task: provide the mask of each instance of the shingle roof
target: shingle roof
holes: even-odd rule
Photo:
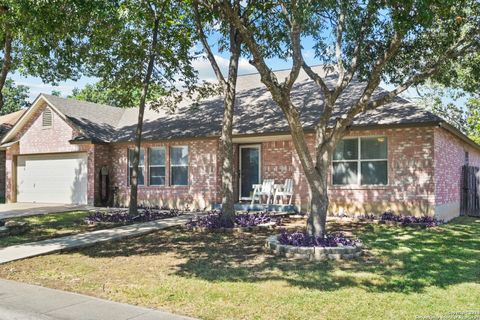
[[[116,132],[118,123],[123,115],[125,110],[120,108],[114,107],[108,105],[93,103],[89,102],[63,98],[46,94],[42,94],[46,99],[46,100],[52,104],[62,113],[75,125],[84,133],[86,139],[92,139],[100,141],[110,141]]]
[[[191,108],[191,103],[185,102],[181,103],[175,112],[146,110],[144,120],[143,140],[154,140],[216,136],[220,135],[223,112],[223,100],[220,96],[203,100],[196,108]],[[132,141],[134,137],[138,113],[137,108],[122,109],[109,106],[43,95],[63,113],[91,139],[114,142]],[[248,134],[282,133],[288,131],[288,125],[280,109],[271,98],[270,94],[261,83],[258,74],[239,76],[233,130],[235,135]],[[396,98],[395,101],[377,109],[360,114],[353,120],[352,127],[405,124],[436,123],[444,122],[441,118],[402,98]],[[292,100],[301,110],[301,121],[306,129],[311,129],[323,110],[323,97],[316,85],[302,71],[292,91]],[[334,119],[342,115],[348,106],[352,105],[360,95],[364,87],[364,82],[353,81],[339,98],[330,123],[334,123]],[[287,75],[287,71],[277,71],[277,76],[280,80]],[[335,78],[331,76],[326,78],[327,83],[333,87]],[[376,98],[386,91],[378,90]]]
[[[0,117],[0,139],[10,130],[24,113],[27,109],[21,109],[21,110],[1,116]]]

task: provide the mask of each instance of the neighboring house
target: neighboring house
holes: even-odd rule
[[[349,134],[339,145],[335,154],[329,178],[331,207],[329,211],[357,213],[382,212],[389,209],[399,214],[432,215],[446,219],[459,215],[461,166],[467,161],[480,166],[480,147],[440,118],[398,97],[394,102],[356,117]],[[123,109],[40,94],[28,110],[2,140],[2,146],[6,151],[7,200],[11,202],[47,202],[99,204],[113,198],[117,204],[127,205],[129,196],[130,159],[137,118],[137,108]],[[145,117],[140,173],[139,201],[145,204],[178,207],[187,205],[191,208],[207,208],[221,201],[221,162],[219,140],[223,110],[222,98],[216,97],[205,100],[194,109],[184,102],[175,113],[147,111]],[[287,177],[294,180],[294,203],[297,208],[307,209],[309,201],[309,189],[290,137],[287,123],[256,74],[239,77],[236,109],[234,119],[235,166],[236,200],[249,199],[253,184],[271,177],[281,184]],[[313,124],[322,112],[322,98],[315,84],[302,73],[293,90],[293,99],[301,108],[301,118],[305,126],[309,145],[313,149]],[[340,98],[333,118],[340,116],[344,106],[351,105],[359,95],[365,84],[354,82]],[[279,79],[287,75],[286,71],[278,71]],[[333,85],[334,76],[326,80]]]
[[[18,111],[8,114],[0,116],[0,139],[2,139],[5,135],[14,125],[27,109],[23,109]],[[5,169],[6,154],[5,150],[0,150],[0,202],[3,202],[5,199],[5,188],[6,184],[5,173],[6,167]]]

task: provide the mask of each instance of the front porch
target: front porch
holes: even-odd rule
[[[298,201],[300,198],[299,191],[294,181],[294,164],[291,141],[288,137],[280,136],[276,137],[256,137],[252,139],[242,138],[234,139],[234,190],[235,210],[244,212],[249,211],[263,211],[287,213],[298,213],[300,208]],[[268,180],[272,181],[272,188],[269,196],[264,193],[259,195],[262,183]],[[290,182],[292,195],[279,192],[276,197],[276,192],[282,188],[288,179]],[[221,209],[221,204],[218,200],[212,207],[214,209]],[[257,186],[257,193],[253,192]],[[254,197],[255,201],[251,202]]]

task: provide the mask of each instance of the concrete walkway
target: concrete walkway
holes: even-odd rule
[[[159,220],[114,228],[84,233],[58,238],[51,239],[23,244],[11,246],[0,249],[0,264],[12,261],[36,256],[55,252],[68,249],[71,249],[93,245],[97,243],[109,241],[146,234],[154,231],[184,224],[194,216],[191,214]]]
[[[170,313],[123,304],[78,294],[5,280],[0,280],[0,320],[8,320],[105,320],[161,320],[172,319],[170,320],[193,319],[187,317],[175,315]]]
[[[37,215],[43,214],[65,212],[69,211],[90,210],[95,207],[84,205],[76,205],[60,204],[38,203],[8,203],[6,204],[0,204],[0,219],[4,219],[18,217]]]

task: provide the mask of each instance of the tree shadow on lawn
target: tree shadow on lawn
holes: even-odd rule
[[[425,287],[432,286],[443,288],[456,284],[469,282],[480,283],[480,219],[468,218],[460,218],[453,222],[437,228],[427,229],[419,229],[360,223],[331,223],[329,227],[333,230],[355,235],[363,240],[366,246],[365,255],[357,260],[316,262],[293,260],[275,256],[265,251],[264,244],[267,236],[278,231],[261,231],[231,234],[193,232],[183,229],[157,232],[146,236],[117,243],[104,244],[98,247],[82,250],[83,254],[96,257],[113,257],[120,256],[153,255],[173,254],[176,261],[171,269],[172,274],[193,278],[198,278],[214,282],[243,282],[286,281],[290,285],[327,291],[350,287],[362,288],[372,292],[422,292]]]

